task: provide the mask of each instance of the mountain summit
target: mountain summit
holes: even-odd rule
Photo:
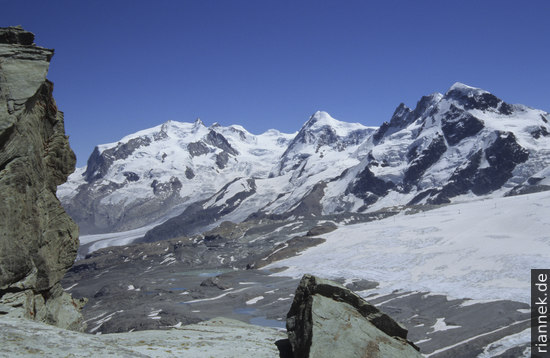
[[[548,113],[519,105],[509,105],[486,91],[456,83],[444,95],[436,94],[421,98],[414,111],[401,104],[396,110],[390,122],[385,122],[361,148],[366,154],[360,165],[344,179],[348,200],[341,198],[334,199],[343,210],[359,210],[355,198],[360,197],[366,206],[374,205],[378,208],[395,204],[446,203],[461,195],[503,195],[515,186],[524,184],[526,179],[547,167],[549,163]]]
[[[242,177],[266,177],[294,135],[270,131],[260,135],[253,135],[238,125],[226,127],[215,124],[207,128],[199,119],[192,123],[169,121],[158,126],[131,134],[114,143],[98,145],[91,154],[86,167],[78,169],[69,179],[68,183],[58,189],[58,194],[68,210],[79,223],[83,233],[109,232],[130,229],[164,219],[174,215],[190,204],[213,194],[229,182]]]
[[[368,212],[397,205],[439,204],[487,195],[498,196],[547,189],[545,178],[550,164],[550,115],[543,111],[504,102],[489,92],[456,82],[445,94],[435,93],[421,98],[413,109],[400,103],[389,121],[376,128],[340,121],[321,111],[315,112],[296,134],[286,134],[273,130],[255,136],[240,126],[205,126],[199,119],[194,123],[169,122],[125,137],[118,142],[96,147],[85,168],[80,168],[58,192],[64,204],[86,233],[118,231],[170,220],[170,230],[156,229],[157,234],[148,234],[148,241],[201,231],[225,220],[236,222],[261,217],[280,218],[330,215],[347,212]]]

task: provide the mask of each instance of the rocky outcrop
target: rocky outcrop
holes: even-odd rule
[[[34,35],[18,27],[0,28],[0,315],[21,316],[72,329],[81,329],[82,319],[79,310],[83,302],[73,300],[58,283],[74,262],[79,244],[77,226],[65,212],[56,196],[57,186],[65,182],[69,174],[73,172],[76,160],[64,131],[63,113],[59,111],[52,96],[53,84],[46,79],[49,63],[54,51],[33,45]]]
[[[304,275],[296,291],[295,297],[287,316],[287,329],[289,339],[295,358],[310,357],[320,358],[325,357],[409,357],[421,357],[415,345],[406,340],[407,330],[387,315],[368,303],[356,294],[335,282],[326,280],[310,275]]]
[[[88,183],[98,180],[103,178],[115,160],[125,159],[142,146],[146,146],[151,143],[151,139],[146,137],[142,138],[135,138],[130,140],[126,143],[122,143],[112,148],[107,149],[100,153],[99,149],[96,147],[88,160],[86,170],[83,175]]]

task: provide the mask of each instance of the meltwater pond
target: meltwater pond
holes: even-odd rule
[[[249,319],[249,323],[260,326],[281,329],[286,329],[286,322],[283,320],[269,319],[264,316],[254,316]],[[257,309],[248,307],[244,307],[242,308],[237,308],[233,310],[233,313],[243,315],[252,315],[258,311]]]

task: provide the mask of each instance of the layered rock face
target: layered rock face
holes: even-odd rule
[[[385,314],[353,292],[335,282],[326,280],[310,275],[304,275],[296,291],[295,298],[287,316],[287,329],[294,356],[299,358],[310,357],[320,358],[325,357],[395,357],[422,357],[414,345],[406,340],[407,330]]]
[[[80,311],[81,301],[75,302],[61,287],[59,282],[74,261],[79,244],[77,226],[65,212],[56,196],[57,186],[65,182],[74,169],[76,160],[64,131],[63,113],[59,111],[52,96],[53,85],[46,77],[53,51],[33,45],[34,35],[18,27],[0,28],[0,316],[5,315],[25,317],[72,329],[82,328]]]

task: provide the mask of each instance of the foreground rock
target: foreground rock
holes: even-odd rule
[[[287,317],[287,325],[288,335],[295,357],[314,357],[318,358],[327,357],[409,357],[421,357],[414,345],[406,340],[407,330],[356,294],[337,283],[309,275],[304,275],[296,292],[294,300]]]
[[[77,226],[65,212],[56,197],[57,186],[65,182],[75,166],[75,156],[70,148],[64,129],[63,113],[59,111],[52,96],[53,84],[45,78],[53,51],[33,45],[34,35],[18,27],[0,28],[0,317],[5,315],[25,317],[72,329],[82,329],[82,318],[79,311],[82,302],[74,300],[64,292],[59,282],[74,261],[79,244]]]
[[[2,353],[7,356],[44,357],[68,356],[75,357],[104,357],[108,356],[125,357],[263,357],[279,357],[279,350],[274,342],[286,337],[283,331],[249,325],[242,322],[224,318],[215,319],[197,324],[166,330],[132,332],[116,334],[92,335],[69,331],[23,319],[7,318],[0,321],[0,340],[2,344]]]

